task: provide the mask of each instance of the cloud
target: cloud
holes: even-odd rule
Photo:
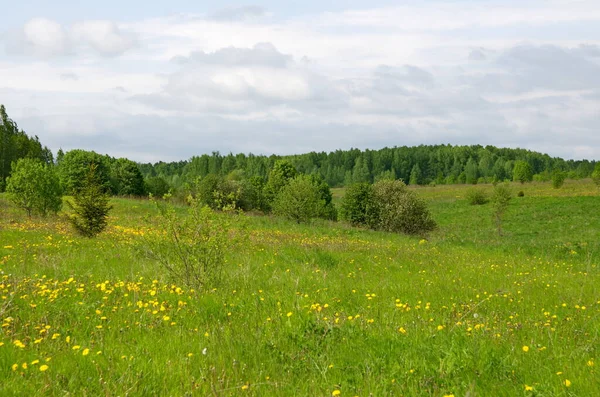
[[[46,58],[73,55],[81,51],[90,50],[101,56],[118,56],[137,46],[135,34],[123,32],[114,22],[101,20],[86,21],[77,23],[69,27],[65,27],[53,20],[42,18],[34,18],[25,23],[21,29],[9,31],[5,40],[5,47],[9,54],[25,55]]]
[[[74,40],[90,47],[102,56],[116,56],[124,53],[136,45],[136,40],[134,35],[122,32],[114,22],[108,21],[98,20],[96,21],[87,21],[78,23],[73,26],[71,30],[71,34]]]
[[[257,43],[251,48],[242,48],[230,47],[219,49],[211,53],[207,53],[203,51],[194,51],[188,57],[180,56],[173,58],[174,61],[181,64],[190,63],[219,65],[230,66],[265,66],[279,68],[284,68],[294,59],[289,55],[285,55],[278,51],[272,43]]]
[[[472,61],[483,61],[487,59],[487,57],[484,52],[483,49],[472,49],[469,54],[468,59]]]
[[[64,73],[60,74],[60,76],[61,80],[65,81],[69,81],[69,80],[73,81],[77,81],[79,78],[77,74],[70,72],[66,72],[68,73]]]
[[[45,18],[35,18],[30,20],[23,26],[21,30],[9,32],[7,39],[7,52],[15,54],[19,54],[34,55],[44,57],[48,57],[67,54],[70,50],[71,43],[68,34],[62,26],[56,22]]]
[[[286,153],[356,147],[446,143],[520,146],[570,158],[582,155],[600,158],[600,112],[600,21],[596,0],[582,0],[577,2],[536,0],[529,2],[490,0],[485,5],[475,2],[408,2],[404,6],[303,14],[295,16],[269,15],[259,7],[242,7],[220,11],[210,16],[180,15],[139,20],[121,24],[104,21],[80,22],[67,27],[48,20],[29,30],[29,44],[18,46],[18,51],[43,58],[33,61],[10,56],[0,59],[1,92],[11,115],[29,132],[33,132],[54,149],[74,145],[140,160],[179,159],[214,150],[239,152]],[[19,43],[27,43],[23,27]],[[73,83],[70,73],[76,73],[77,83]],[[40,32],[53,32],[42,39]]]
[[[263,17],[267,15],[267,11],[265,8],[258,6],[241,6],[239,7],[234,7],[222,9],[212,14],[209,18],[218,21],[240,21],[258,18]]]

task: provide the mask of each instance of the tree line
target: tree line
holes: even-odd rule
[[[380,180],[399,179],[410,185],[491,183],[509,180],[521,180],[523,176],[522,169],[526,167],[525,180],[551,181],[553,172],[560,172],[570,179],[589,178],[593,172],[596,162],[587,160],[567,160],[528,150],[476,145],[466,146],[440,145],[422,145],[413,147],[395,147],[376,150],[337,150],[333,152],[313,152],[291,156],[230,154],[223,155],[218,152],[193,157],[187,161],[169,162],[159,162],[152,164],[140,164],[140,169],[145,178],[155,184],[159,182],[178,190],[194,180],[211,175],[227,176],[232,172],[242,172],[246,178],[258,177],[266,180],[270,171],[278,160],[288,160],[299,173],[320,176],[330,187],[342,187],[357,183],[373,183]]]

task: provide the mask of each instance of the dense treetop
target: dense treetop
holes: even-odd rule
[[[223,155],[218,152],[193,157],[189,160],[169,163],[141,164],[141,170],[145,177],[161,177],[176,189],[186,183],[210,174],[226,175],[235,170],[242,170],[246,177],[260,177],[266,180],[270,171],[279,159],[289,160],[299,173],[320,175],[331,187],[347,186],[352,183],[373,182],[383,179],[401,179],[411,184],[443,184],[489,182],[513,179],[515,163],[524,162],[529,165],[528,169],[541,180],[549,180],[552,172],[556,169],[567,172],[571,178],[582,178],[589,177],[594,169],[595,162],[586,160],[567,160],[528,150],[476,145],[466,146],[454,146],[450,144],[409,147],[388,147],[378,150],[337,150],[333,152],[316,152],[287,156],[272,156],[236,154]]]

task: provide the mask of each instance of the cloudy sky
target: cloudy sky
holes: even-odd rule
[[[292,5],[276,0],[248,3],[195,0],[104,0],[99,2],[26,0],[4,7],[0,33],[0,99],[19,126],[53,149],[83,148],[142,161],[177,160],[211,151],[280,154],[339,149],[446,143],[523,147],[567,158],[600,160],[600,0],[459,0],[453,1],[329,0],[305,0]]]

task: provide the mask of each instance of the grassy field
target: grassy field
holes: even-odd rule
[[[141,257],[135,247],[147,230],[143,218],[154,210],[148,201],[115,199],[108,232],[92,240],[76,236],[61,219],[27,219],[0,195],[0,395],[174,395],[379,396],[390,395],[473,396],[596,396],[600,390],[600,267],[600,193],[590,181],[569,181],[557,191],[548,184],[512,185],[514,191],[524,190],[524,197],[513,197],[504,222],[505,235],[499,237],[491,222],[491,205],[469,206],[464,197],[469,186],[440,186],[415,189],[427,200],[440,228],[425,239],[355,229],[340,223],[315,222],[311,225],[298,225],[270,217],[243,217],[248,236],[245,247],[229,252],[226,276],[218,286],[197,292],[172,280],[158,265]],[[344,191],[336,190],[337,201]]]

